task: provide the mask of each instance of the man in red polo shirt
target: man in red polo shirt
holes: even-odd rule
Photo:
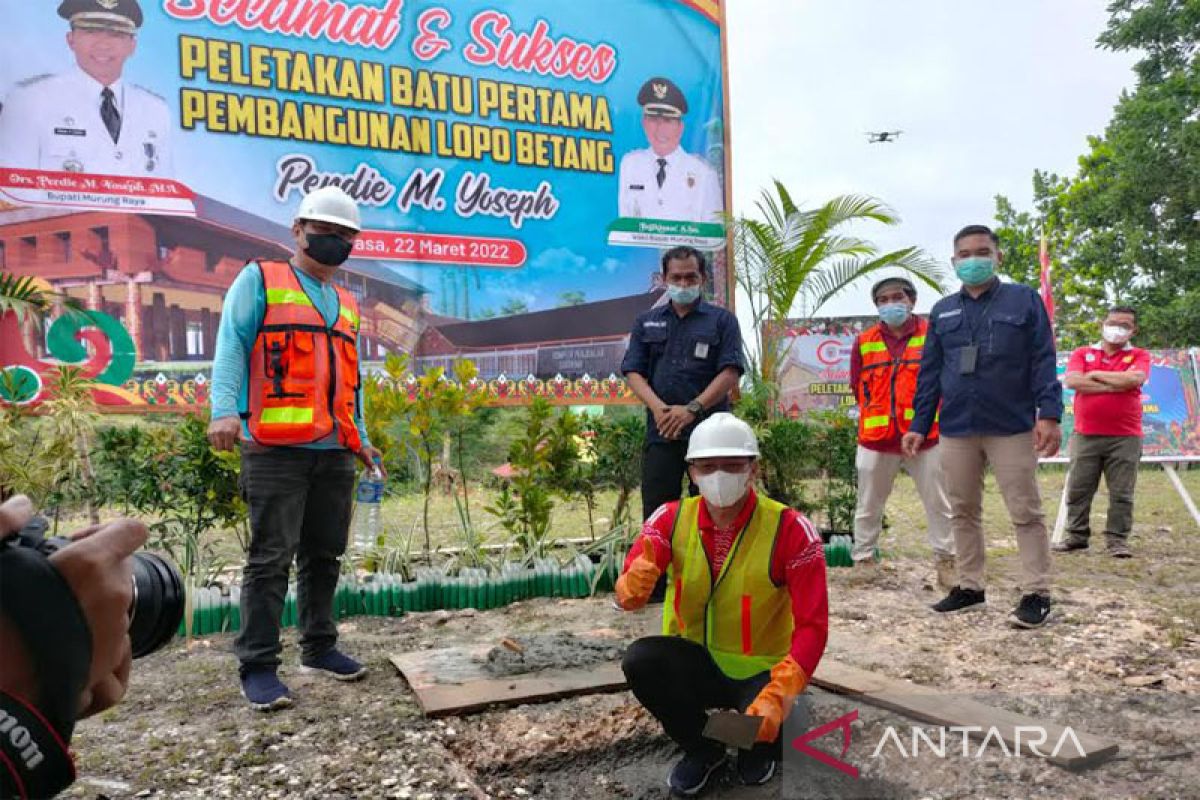
[[[644,607],[660,575],[666,574],[668,589],[663,608],[662,635],[639,638],[628,647],[622,666],[632,692],[685,753],[671,771],[667,782],[676,795],[697,795],[726,760],[726,748],[704,735],[708,708],[733,708],[760,719],[756,745],[737,751],[736,772],[743,785],[761,785],[771,780],[782,754],[781,726],[813,674],[824,651],[828,633],[828,601],[821,535],[802,514],[754,491],[759,457],[758,441],[750,425],[728,413],[714,413],[701,422],[690,436],[686,459],[701,496],[663,504],[649,517],[630,551],[615,590],[618,605],[627,612]]]
[[[1109,555],[1128,559],[1132,554],[1126,541],[1132,529],[1134,492],[1142,449],[1142,415],[1141,388],[1148,378],[1150,369],[1149,352],[1128,344],[1136,329],[1136,311],[1129,307],[1112,307],[1102,325],[1102,341],[1095,345],[1082,347],[1074,351],[1068,363],[1065,385],[1074,390],[1075,427],[1071,442],[1071,463],[1067,492],[1068,517],[1066,538],[1054,546],[1055,551],[1068,553],[1089,547],[1091,503],[1103,473],[1109,494],[1109,507],[1105,531]]]

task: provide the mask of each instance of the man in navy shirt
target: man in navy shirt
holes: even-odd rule
[[[906,455],[915,457],[940,408],[942,466],[951,507],[959,583],[933,609],[945,613],[983,607],[985,546],[981,517],[984,470],[990,464],[1014,526],[1023,570],[1023,597],[1010,618],[1016,627],[1033,628],[1042,625],[1050,612],[1051,555],[1036,475],[1037,456],[1051,457],[1059,450],[1062,388],[1057,378],[1053,332],[1042,302],[1032,287],[1000,281],[994,272],[1003,261],[996,235],[986,226],[972,224],[955,235],[953,262],[963,290],[939,301],[933,307],[914,400],[914,420],[901,445]]]
[[[647,408],[647,437],[644,450],[641,493],[644,519],[648,519],[660,505],[681,498],[688,438],[695,425],[708,414],[729,409],[728,395],[744,372],[740,331],[736,317],[726,309],[705,302],[701,295],[708,274],[705,256],[693,247],[680,246],[663,254],[662,271],[670,302],[637,316],[621,367],[634,393]]]

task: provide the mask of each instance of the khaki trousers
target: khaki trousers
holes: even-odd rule
[[[942,468],[951,509],[951,526],[956,546],[959,583],[964,589],[983,590],[985,583],[985,539],[982,524],[982,504],[985,469],[990,465],[1014,527],[1022,569],[1022,588],[1024,592],[1049,593],[1052,567],[1050,547],[1036,474],[1037,460],[1031,432],[1005,436],[942,437],[940,446]]]
[[[904,469],[912,478],[925,509],[929,541],[935,557],[953,558],[955,550],[950,524],[950,505],[945,491],[938,446],[923,450],[915,457],[908,460],[899,454],[878,452],[859,445],[856,457],[858,484],[857,507],[855,512],[853,559],[859,561],[871,559],[882,530],[883,511],[899,470]]]

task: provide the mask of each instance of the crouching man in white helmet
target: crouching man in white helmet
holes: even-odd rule
[[[249,510],[251,537],[241,590],[241,630],[235,643],[242,693],[253,708],[265,711],[291,705],[292,695],[276,674],[281,662],[280,624],[291,564],[296,561],[301,667],[347,682],[364,677],[367,668],[338,650],[333,601],[349,529],[357,460],[382,472],[381,455],[368,441],[362,414],[358,354],[360,317],[354,295],[332,281],[349,256],[361,227],[356,202],[338,187],[326,186],[303,197],[292,226],[294,251],[289,261],[251,261],[236,278],[224,300],[213,365],[212,418],[207,435],[214,448],[226,451],[241,443],[241,487]]]
[[[762,718],[755,747],[737,752],[737,776],[748,786],[769,782],[780,754],[780,729],[797,695],[804,690],[825,648],[828,628],[828,605],[822,540],[805,516],[754,491],[760,450],[751,427],[729,413],[716,413],[693,431],[687,453],[690,476],[702,495],[664,504],[650,517],[632,547],[616,587],[617,602],[625,611],[643,607],[662,571],[668,575],[662,634],[637,640],[628,648],[622,666],[634,696],[661,722],[666,732],[685,752],[670,773],[669,786],[682,795],[698,794],[727,757],[724,746],[702,735],[708,709],[731,708]]]

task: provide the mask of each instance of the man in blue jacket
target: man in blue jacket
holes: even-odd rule
[[[1042,626],[1050,612],[1051,556],[1036,473],[1038,456],[1051,457],[1059,450],[1062,388],[1057,378],[1053,332],[1041,299],[1031,287],[1001,282],[995,273],[1003,260],[996,235],[986,226],[972,224],[955,235],[953,263],[963,290],[939,301],[933,307],[914,400],[914,420],[901,445],[906,455],[915,457],[940,408],[942,465],[952,514],[951,526],[956,544],[958,583],[933,609],[945,614],[982,607],[985,601],[984,586],[985,543],[981,518],[984,470],[990,464],[1014,526],[1022,565],[1024,594],[1010,618],[1014,627],[1031,628]]]

